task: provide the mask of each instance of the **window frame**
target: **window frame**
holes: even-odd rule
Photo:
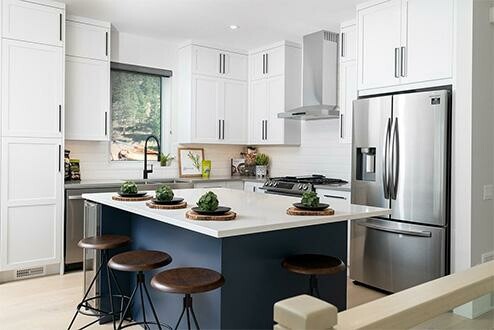
[[[165,136],[170,135],[163,132],[165,118],[171,117],[163,110],[170,107],[164,103],[163,94],[164,88],[170,89],[168,81],[164,81],[164,79],[169,79],[173,76],[173,72],[169,70],[129,64],[112,61],[110,67],[110,100],[109,123],[109,135],[107,160],[110,165],[118,167],[122,166],[125,167],[140,167],[142,161],[138,160],[130,160],[125,161],[119,160],[112,160],[111,148],[113,128],[113,102],[111,72],[113,71],[117,71],[142,74],[156,76],[160,78],[160,134],[159,138],[162,152],[169,149],[167,148],[164,142]],[[153,159],[148,161],[157,161]]]

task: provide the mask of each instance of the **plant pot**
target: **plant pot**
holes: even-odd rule
[[[268,166],[262,165],[256,165],[256,178],[259,179],[263,179],[267,178]]]

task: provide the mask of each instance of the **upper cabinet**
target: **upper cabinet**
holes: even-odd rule
[[[339,139],[341,143],[351,143],[352,139],[353,101],[357,99],[357,69],[356,50],[357,46],[356,31],[356,23],[353,19],[353,21],[346,22],[341,25],[340,36],[341,44],[339,62],[340,60],[339,79],[339,98],[340,116]]]
[[[452,78],[453,30],[453,10],[454,2],[449,0],[389,0],[360,5],[357,12],[358,40],[358,91],[419,83],[428,83]]]
[[[47,6],[31,2],[15,0],[2,0],[2,37],[6,38],[38,43],[62,47],[64,44],[64,34],[65,20],[63,7],[58,8],[55,6]]]
[[[66,104],[65,139],[73,140],[106,141],[108,137],[110,101],[110,23],[103,22],[77,17],[68,17],[67,21],[66,62]]]
[[[355,20],[342,23],[340,29],[340,62],[353,61],[357,60],[357,37],[356,24]]]
[[[265,144],[276,145],[300,145],[301,121],[280,119],[277,114],[301,106],[302,52],[300,45],[287,42],[282,42],[266,48],[252,52],[249,57],[250,76],[249,99],[249,143],[259,145]]]
[[[239,144],[246,144],[248,135],[247,126],[248,111],[247,62],[247,55],[235,52],[192,44],[179,49],[179,67],[177,76],[179,89],[178,134],[178,142],[183,143]]]

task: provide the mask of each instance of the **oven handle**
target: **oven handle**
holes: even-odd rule
[[[258,189],[264,189],[266,194],[278,195],[292,197],[300,197],[302,196],[298,194],[288,193],[286,192],[270,191],[265,188],[262,188],[262,187]]]
[[[401,234],[410,236],[425,237],[432,237],[432,233],[427,231],[414,231],[399,229],[391,228],[384,226],[377,225],[369,223],[357,223],[358,225],[372,229],[374,229],[391,233]]]

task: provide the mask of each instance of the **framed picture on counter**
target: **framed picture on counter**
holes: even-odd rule
[[[202,162],[204,159],[204,148],[178,148],[178,152],[179,172],[180,177],[202,177]]]

